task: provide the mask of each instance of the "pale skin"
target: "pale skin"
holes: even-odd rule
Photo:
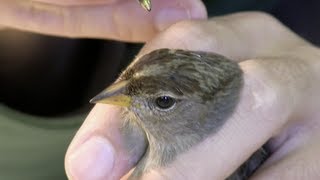
[[[186,21],[175,24],[156,36],[146,44],[140,53],[140,55],[159,48],[179,48],[197,50],[211,51],[223,54],[239,63],[244,72],[245,84],[238,107],[233,115],[219,132],[181,156],[169,167],[155,170],[145,175],[145,179],[224,179],[230,174],[254,152],[272,137],[270,144],[273,154],[263,167],[254,175],[253,179],[316,179],[320,176],[319,155],[320,145],[319,141],[320,133],[319,111],[320,103],[318,93],[320,89],[320,50],[293,33],[272,17],[266,14],[254,12],[249,13],[241,13],[200,21]],[[129,155],[123,147],[121,136],[117,130],[120,123],[117,108],[105,105],[97,105],[92,111],[75,137],[66,156],[66,165],[68,174],[71,179],[118,179],[127,173],[132,167],[129,160],[134,159],[134,155]],[[102,158],[93,154],[105,154]],[[107,144],[112,144],[112,148],[106,148]],[[98,149],[103,146],[104,150]]]
[[[108,38],[132,41],[147,41],[139,56],[158,48],[175,48],[216,52],[224,55],[239,62],[244,72],[245,84],[238,107],[233,115],[219,132],[181,156],[169,167],[155,170],[145,175],[144,179],[161,179],[165,178],[178,179],[223,179],[235,170],[247,157],[272,137],[271,146],[274,153],[262,168],[254,175],[253,179],[317,179],[320,175],[320,160],[319,156],[320,148],[320,114],[318,110],[320,106],[320,82],[320,50],[316,47],[305,41],[290,31],[271,16],[261,13],[241,13],[200,21],[185,21],[177,23],[163,30],[157,35],[158,30],[154,30],[154,23],[148,24],[148,34],[144,36],[145,32],[134,26],[134,19],[141,24],[140,13],[131,16],[132,29],[119,33],[121,28],[127,28],[126,18],[120,19],[123,23],[117,23],[115,30],[106,28],[106,24],[96,23],[92,20],[108,22],[110,13],[105,10],[92,9],[92,16],[88,16],[89,20],[82,17],[86,15],[87,0],[56,2],[52,7],[62,7],[73,12],[69,7],[74,3],[81,3],[83,8],[76,11],[77,16],[59,17],[68,19],[69,25],[61,24],[59,19],[51,18],[50,12],[45,16],[36,13],[28,16],[35,19],[30,20],[27,27],[17,18],[7,20],[16,12],[14,7],[23,8],[22,4],[28,1],[5,1],[0,3],[0,13],[0,24],[11,27],[49,34],[76,37],[91,37]],[[124,147],[123,140],[118,129],[121,123],[117,108],[109,105],[96,105],[91,112],[74,138],[67,152],[65,162],[66,170],[69,178],[78,180],[85,179],[125,179],[129,172],[133,167],[133,162],[137,157],[133,154],[128,153]],[[205,18],[205,11],[200,1],[186,1],[190,6],[190,12],[194,12],[196,18]],[[40,21],[49,18],[46,22],[54,28],[41,27]],[[73,23],[83,24],[80,32]],[[54,1],[46,0],[49,5]],[[121,2],[130,4],[130,0]],[[111,3],[102,7],[108,7]],[[39,0],[33,4],[38,4]],[[157,12],[150,16],[155,16]]]

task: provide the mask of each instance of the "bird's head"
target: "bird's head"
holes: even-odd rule
[[[122,73],[118,81],[92,99],[91,102],[98,103],[102,103],[122,106],[135,115],[135,119],[145,132],[149,141],[151,139],[168,144],[173,143],[177,146],[180,144],[193,144],[211,131],[223,122],[229,111],[233,109],[235,103],[232,103],[238,96],[241,85],[241,71],[236,63],[228,60],[224,57],[213,53],[197,52],[180,50],[160,49],[152,52],[144,56]]]

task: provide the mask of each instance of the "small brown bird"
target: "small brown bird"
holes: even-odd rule
[[[165,166],[172,162],[179,154],[185,152],[190,148],[202,141],[207,137],[218,131],[232,113],[237,105],[243,82],[242,72],[238,64],[220,55],[212,53],[167,49],[159,49],[145,55],[127,68],[121,75],[117,82],[92,99],[91,102],[96,103],[104,103],[122,106],[123,112],[124,125],[121,130],[127,139],[128,147],[135,151],[135,145],[138,141],[146,144],[138,147],[146,150],[137,164],[135,169],[131,176],[131,179],[139,179],[143,173],[147,172],[152,169]],[[255,153],[235,172],[227,179],[232,180],[240,180],[247,179],[265,160],[268,156],[268,152],[263,147]]]

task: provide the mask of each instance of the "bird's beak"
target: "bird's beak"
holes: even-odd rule
[[[99,103],[108,104],[125,107],[129,107],[131,104],[132,99],[130,96],[123,94],[124,90],[125,90],[128,83],[128,81],[121,81],[114,84],[113,84],[106,89],[90,100],[90,103]]]

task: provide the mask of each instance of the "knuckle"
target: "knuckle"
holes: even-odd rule
[[[244,12],[232,14],[231,16],[234,16],[234,19],[239,21],[242,22],[247,22],[249,21],[253,23],[261,23],[259,22],[268,23],[273,23],[278,21],[277,19],[270,14],[269,14],[265,12],[259,11],[250,11],[248,12]]]
[[[292,107],[285,93],[283,86],[279,85],[272,75],[263,65],[260,60],[252,59],[254,60],[248,60],[240,64],[244,72],[244,92],[246,101],[245,105],[247,110],[252,112],[265,120],[271,123],[285,123],[291,112]]]
[[[214,19],[219,23],[224,25],[232,29],[240,29],[244,30],[246,29],[248,30],[263,31],[261,30],[271,33],[275,33],[281,31],[283,31],[284,27],[276,18],[269,14],[264,12],[256,11],[247,11],[249,12],[244,12],[236,13],[228,15],[215,18],[212,19]],[[253,25],[249,27],[251,28],[249,29],[248,29],[248,25]]]
[[[171,38],[173,37],[181,40],[186,39],[194,32],[198,32],[200,30],[198,27],[196,22],[192,21],[181,21],[169,27],[162,35],[162,36]]]
[[[173,29],[188,30],[194,29],[199,23],[195,21],[189,20],[183,20],[185,21],[181,21],[174,24],[170,27],[169,26],[169,31]]]
[[[249,12],[245,13],[246,18],[248,18],[261,21],[261,20],[269,22],[267,21],[274,21],[277,19],[275,18],[270,14],[265,12],[259,11],[251,11],[253,12]]]
[[[156,39],[156,41],[161,42],[161,44],[165,44],[167,48],[180,48],[194,50],[208,51],[212,50],[212,47],[216,47],[217,41],[217,39],[212,31],[216,30],[211,28],[206,27],[207,23],[203,21],[189,20],[185,20],[172,25],[160,34]]]

